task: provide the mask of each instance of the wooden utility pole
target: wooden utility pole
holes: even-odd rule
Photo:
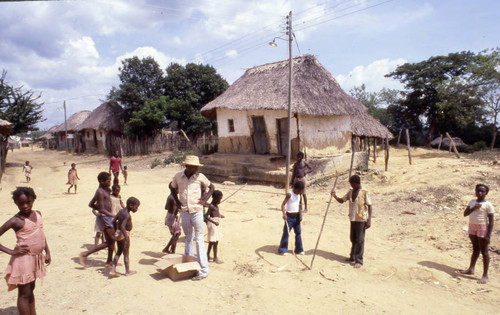
[[[412,165],[412,161],[410,148],[411,148],[410,144],[410,140],[409,129],[406,129],[407,146],[408,151],[409,163],[411,165]]]
[[[63,105],[64,111],[64,116],[65,134],[65,142],[66,152],[69,153],[68,137],[67,122],[67,115],[66,102],[65,100]]]
[[[290,132],[291,128],[291,116],[292,94],[292,66],[293,62],[292,57],[292,43],[293,39],[292,20],[292,11],[290,11],[288,18],[288,25],[287,29],[288,33],[289,49],[289,76],[288,80],[289,85],[288,90],[288,106],[287,129],[287,139],[288,147],[287,145],[286,168],[286,185],[285,190],[287,194],[290,186],[290,174],[289,176],[290,171],[291,153],[291,136]]]
[[[356,147],[357,137],[353,135],[352,138],[352,152],[351,161],[350,165],[349,178],[351,177],[354,164],[355,157],[356,151]]]
[[[386,136],[385,141],[385,171],[388,171],[389,152],[389,143],[388,136]]]

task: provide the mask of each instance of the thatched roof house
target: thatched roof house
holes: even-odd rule
[[[111,137],[116,136],[121,136],[123,132],[123,127],[121,122],[123,118],[123,111],[120,107],[109,102],[105,102],[92,111],[85,120],[79,126],[79,130],[83,132],[85,145],[87,149],[93,149],[97,153],[104,153],[111,150],[107,150],[112,146],[108,143]]]
[[[221,95],[201,109],[202,115],[210,119],[216,119],[218,124],[219,152],[228,153],[286,155],[288,88],[288,60],[253,67],[248,70]],[[292,108],[293,116],[291,124],[292,156],[299,150],[304,151],[311,157],[321,157],[344,153],[350,150],[352,135],[371,137],[384,137],[390,132],[375,119],[368,115],[363,104],[343,91],[332,75],[311,55],[302,55],[293,59],[292,91]]]
[[[13,129],[13,124],[6,120],[0,119],[0,134],[6,135],[10,135],[12,133]]]
[[[109,102],[105,102],[93,110],[83,122],[79,126],[79,130],[96,130],[111,131],[119,133],[123,132],[123,128],[121,123],[123,111],[120,107],[113,104]]]
[[[66,120],[66,127],[64,123],[63,123],[53,130],[57,133],[61,132],[65,132],[65,129],[67,128],[68,132],[71,131],[80,131],[79,127],[82,122],[89,116],[91,112],[87,110],[83,110],[72,115]]]

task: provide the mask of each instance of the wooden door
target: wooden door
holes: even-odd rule
[[[252,117],[253,127],[253,140],[256,154],[268,154],[269,152],[268,142],[266,128],[264,118],[263,116],[256,116]]]
[[[279,153],[284,156],[286,156],[288,152],[288,127],[287,129],[288,124],[288,120],[287,118],[283,118],[281,119],[277,119],[277,134]]]

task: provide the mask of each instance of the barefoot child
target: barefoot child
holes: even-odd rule
[[[212,202],[208,205],[208,210],[204,217],[207,222],[208,234],[208,241],[209,243],[207,253],[208,261],[212,261],[220,265],[224,262],[217,258],[218,244],[222,236],[222,233],[220,227],[220,219],[225,217],[219,212],[219,205],[222,199],[223,195],[221,191],[215,190],[212,195]],[[213,254],[214,252],[213,260],[211,260],[210,256],[210,252],[213,247]]]
[[[68,172],[68,180],[67,184],[71,186],[67,189],[68,194],[70,193],[70,189],[74,186],[74,191],[76,195],[77,191],[77,188],[78,180],[80,180],[78,176],[75,163],[72,163],[71,166],[70,170]]]
[[[289,232],[293,227],[295,235],[295,248],[294,252],[297,254],[304,255],[304,253],[301,236],[302,207],[301,202],[301,197],[305,186],[303,181],[296,181],[293,186],[293,190],[287,194],[281,206],[282,214],[285,221],[282,237],[280,242],[279,251],[279,255],[286,255],[288,251],[288,246]]]
[[[115,256],[113,262],[112,271],[109,273],[110,277],[116,277],[120,276],[116,272],[116,268],[119,258],[123,252],[124,257],[125,271],[125,275],[128,276],[135,274],[137,272],[129,270],[129,260],[130,238],[130,232],[132,229],[132,220],[130,212],[136,213],[141,202],[137,198],[133,197],[129,197],[127,201],[127,206],[119,211],[114,220],[117,227],[116,236],[118,248]]]
[[[123,172],[124,181],[124,185],[127,185],[128,171],[128,170],[127,166],[123,166],[123,170],[122,174]]]
[[[175,201],[174,195],[170,194],[167,199],[166,203],[165,208],[167,212],[165,220],[165,224],[169,227],[170,232],[172,236],[165,248],[161,251],[164,253],[175,253],[176,245],[179,237],[181,233],[180,222],[178,215],[180,209]],[[172,189],[170,182],[169,188]]]
[[[359,175],[354,175],[350,177],[349,182],[352,188],[341,198],[336,196],[336,192],[332,189],[331,194],[339,203],[343,203],[349,200],[350,235],[350,239],[352,244],[349,261],[355,263],[353,268],[360,268],[363,264],[364,243],[365,237],[365,230],[371,227],[372,209],[372,204],[367,191],[361,185],[361,181]]]
[[[103,229],[101,226],[100,220],[99,213],[96,200],[94,196],[89,203],[89,206],[92,210],[92,212],[96,217],[94,228],[95,233],[96,231],[95,240],[95,245],[98,245],[100,240],[104,243]]]
[[[484,284],[489,281],[488,274],[488,270],[490,259],[488,248],[489,243],[494,224],[494,209],[491,203],[485,199],[489,191],[488,185],[478,184],[475,189],[475,192],[477,199],[472,200],[464,212],[464,217],[469,216],[469,227],[468,231],[473,249],[469,268],[466,270],[461,270],[460,273],[464,274],[473,275],[475,270],[475,265],[480,253],[483,255],[483,276],[477,283]]]
[[[31,179],[31,172],[33,168],[30,164],[30,162],[28,161],[26,161],[24,166],[23,167],[22,172],[25,172],[26,182],[29,183]]]
[[[14,249],[9,249],[4,246],[0,245],[0,251],[4,252],[12,256],[5,272],[5,277],[8,287],[8,292],[18,287],[18,292],[17,307],[20,314],[36,314],[34,291],[36,278],[43,278],[46,273],[46,268],[44,264],[49,265],[51,261],[50,251],[43,230],[42,218],[40,212],[32,209],[36,196],[32,188],[26,187],[17,187],[15,191],[12,193],[13,199],[19,210],[17,214],[6,222],[0,228],[0,236],[4,234],[8,229],[13,229],[16,234],[17,239],[17,243]],[[45,256],[42,254],[45,250]]]
[[[111,183],[111,177],[109,173],[105,172],[100,172],[97,178],[99,182],[99,187],[96,192],[93,199],[95,200],[95,206],[99,213],[98,215],[100,226],[103,230],[106,242],[107,243],[100,244],[93,247],[88,251],[80,253],[79,257],[79,261],[82,266],[86,268],[85,258],[92,253],[108,248],[108,255],[105,267],[112,267],[113,252],[114,248],[115,237],[114,224],[113,226],[114,217],[111,212],[110,188],[109,187]]]
[[[118,184],[114,184],[112,187],[112,193],[110,197],[111,201],[111,212],[115,217],[119,210],[120,210],[126,207],[124,205],[120,194],[121,188]]]
[[[300,181],[304,183],[304,189],[302,195],[304,202],[304,213],[307,213],[308,209],[307,205],[306,188],[307,184],[306,179],[306,175],[312,172],[312,168],[308,163],[303,160],[305,156],[303,152],[298,152],[297,156],[297,160],[295,164],[293,165],[292,176],[292,181],[291,179],[292,186],[292,188],[295,183],[295,182]],[[308,170],[305,169],[307,168]]]

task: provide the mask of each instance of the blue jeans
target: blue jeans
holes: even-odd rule
[[[209,270],[207,254],[205,247],[204,238],[204,224],[203,211],[199,211],[195,213],[190,213],[182,211],[180,214],[183,231],[185,235],[185,255],[194,256],[193,237],[193,228],[194,230],[194,239],[196,242],[197,260],[201,267],[198,274],[205,277],[208,276]]]
[[[295,235],[295,253],[303,252],[303,247],[302,243],[301,234],[300,215],[294,216],[288,213],[287,218],[288,226],[290,230],[293,228]],[[279,249],[279,253],[284,253],[288,252],[288,247],[289,231],[285,223],[283,230],[283,233],[280,244]]]

